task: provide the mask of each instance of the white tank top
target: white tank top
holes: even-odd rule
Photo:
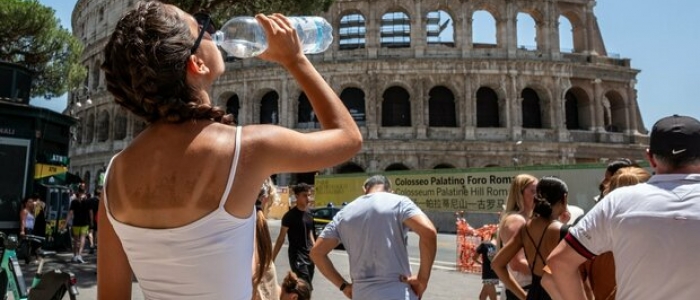
[[[130,264],[146,299],[225,299],[248,300],[252,299],[252,261],[254,245],[254,232],[255,218],[254,207],[251,207],[251,216],[246,219],[239,219],[225,211],[224,206],[229,195],[233,181],[240,152],[241,130],[240,125],[236,131],[236,141],[234,154],[225,190],[217,209],[197,221],[181,227],[169,229],[152,229],[129,226],[114,219],[109,209],[106,182],[104,199],[108,218],[121,242]],[[111,160],[106,173],[110,174]]]
[[[35,223],[35,217],[28,209],[28,212],[25,219],[25,228],[32,230],[33,230]]]

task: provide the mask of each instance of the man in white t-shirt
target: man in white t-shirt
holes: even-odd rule
[[[696,284],[696,275],[700,267],[700,259],[695,258],[700,247],[700,121],[690,117],[674,115],[660,119],[652,128],[647,156],[656,173],[647,183],[617,189],[610,193],[573,227],[565,238],[549,256],[548,261],[555,282],[564,299],[571,300],[585,299],[578,268],[580,264],[600,253],[612,251],[615,259],[617,288],[616,300],[643,299],[649,300],[664,299],[696,299],[700,293],[700,285]]]
[[[342,291],[345,296],[351,299],[376,300],[415,300],[421,297],[427,286],[436,253],[436,230],[430,220],[409,198],[391,193],[389,180],[385,176],[375,175],[366,180],[364,185],[365,195],[358,198],[343,208],[325,228],[319,237],[311,251],[311,258],[324,276]],[[349,256],[351,283],[345,280],[333,265],[327,254],[342,242]],[[417,275],[412,275],[406,247],[408,228],[418,234],[420,241],[420,266]]]

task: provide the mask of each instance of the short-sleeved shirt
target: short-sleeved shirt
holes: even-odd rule
[[[417,299],[416,295],[412,292],[407,284],[399,281],[400,275],[411,276],[411,271],[406,247],[408,228],[403,224],[406,220],[423,213],[409,198],[395,194],[380,192],[361,196],[343,208],[325,228],[319,237],[326,239],[330,238],[340,240],[343,244],[349,257],[350,273],[353,284],[353,299],[383,299],[392,300]]]
[[[80,200],[76,199],[76,200],[71,201],[70,210],[73,211],[73,215],[72,226],[90,226],[90,217],[91,205],[88,200]]]
[[[310,237],[314,228],[313,225],[313,216],[307,211],[302,211],[295,207],[286,212],[282,219],[282,226],[288,227],[287,236],[289,243],[289,249],[288,249],[290,256],[297,253],[308,254],[313,244]]]
[[[482,279],[498,279],[498,277],[494,270],[492,269],[491,264],[492,259],[494,258],[497,252],[497,249],[495,245],[489,241],[484,241],[477,247],[476,252],[481,255],[482,263]]]
[[[700,243],[700,174],[670,174],[668,175],[655,175],[645,184],[619,188],[610,193],[600,202],[575,226],[570,229],[570,234],[566,236],[567,243],[582,256],[589,258],[608,251],[613,251],[616,269],[617,290],[616,299],[696,299],[700,293],[700,286],[694,281],[700,268],[700,259],[696,258]]]

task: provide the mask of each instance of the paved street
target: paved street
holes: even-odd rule
[[[441,299],[458,300],[477,299],[481,286],[480,275],[466,274],[455,271],[455,236],[450,234],[438,234],[438,252],[428,289],[423,299]],[[83,255],[87,262],[86,264],[70,264],[70,253],[64,253],[48,260],[44,270],[50,270],[56,268],[63,268],[74,272],[78,278],[80,293],[78,299],[96,299],[95,255]],[[342,293],[325,279],[317,269],[314,281],[314,289],[313,299],[343,299]],[[349,268],[346,251],[340,250],[334,250],[331,256],[332,260],[342,274],[348,278]],[[418,268],[418,236],[412,233],[409,236],[409,253],[414,271]],[[278,279],[282,279],[289,270],[288,262],[285,245],[276,261]],[[269,224],[273,241],[278,236],[280,221],[271,220]],[[28,283],[36,269],[36,265],[25,266],[22,262],[22,267]],[[132,299],[139,300],[144,299],[136,282],[133,283]]]

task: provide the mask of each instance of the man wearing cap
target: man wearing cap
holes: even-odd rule
[[[616,189],[599,202],[570,232],[551,254],[548,259],[554,280],[564,299],[585,299],[578,270],[580,264],[600,253],[612,250],[616,266],[617,293],[615,299],[696,299],[700,293],[700,285],[695,284],[696,273],[700,268],[700,259],[696,258],[700,245],[700,122],[692,117],[674,115],[660,119],[652,128],[647,157],[656,174],[647,183]]]
[[[372,300],[376,299],[389,300],[420,299],[427,286],[436,252],[436,230],[432,223],[422,211],[409,198],[391,193],[391,184],[385,176],[375,175],[366,180],[363,187],[365,194],[356,199],[343,208],[325,228],[319,237],[311,251],[311,258],[323,275],[350,299],[361,299]],[[327,255],[342,242],[349,256],[351,280],[343,279]],[[412,275],[406,247],[409,228],[419,235],[420,265],[417,275]]]

